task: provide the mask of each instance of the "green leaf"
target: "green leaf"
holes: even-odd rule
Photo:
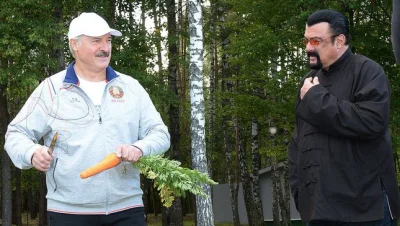
[[[175,160],[171,160],[163,157],[163,155],[158,156],[145,156],[141,158],[135,163],[132,164],[138,168],[143,175],[149,179],[154,179],[154,185],[159,191],[162,203],[166,207],[170,207],[175,197],[185,196],[187,191],[195,195],[207,196],[200,185],[203,183],[214,185],[218,183],[209,178],[208,174],[199,172],[199,171],[181,167],[181,163]]]

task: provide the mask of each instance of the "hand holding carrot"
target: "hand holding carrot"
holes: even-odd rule
[[[112,153],[110,154],[104,159],[99,163],[83,171],[80,175],[82,179],[83,179],[87,178],[104,171],[105,170],[112,168],[120,164],[121,160],[124,161],[136,162],[142,155],[142,151],[136,147],[131,145],[126,144],[124,145],[118,145],[116,149],[116,153]]]
[[[122,161],[136,162],[143,154],[141,150],[134,146],[129,144],[125,144],[123,145],[118,145],[116,149],[116,155],[122,159]]]

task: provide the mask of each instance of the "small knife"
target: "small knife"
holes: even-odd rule
[[[58,133],[57,131],[53,137],[52,141],[48,150],[48,152],[51,156],[55,147],[56,142],[58,137]]]

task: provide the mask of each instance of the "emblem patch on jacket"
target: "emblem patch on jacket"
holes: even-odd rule
[[[111,95],[112,96],[117,99],[123,98],[121,97],[124,95],[124,91],[118,86],[112,86],[109,88],[109,92]]]

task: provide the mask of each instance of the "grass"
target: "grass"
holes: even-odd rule
[[[162,224],[162,216],[163,215],[159,214],[156,216],[153,215],[155,214],[148,214],[148,220],[147,225],[150,226],[161,226]],[[194,220],[193,214],[187,214],[187,215],[183,217],[184,222],[183,225],[186,226],[195,226],[193,218]]]

